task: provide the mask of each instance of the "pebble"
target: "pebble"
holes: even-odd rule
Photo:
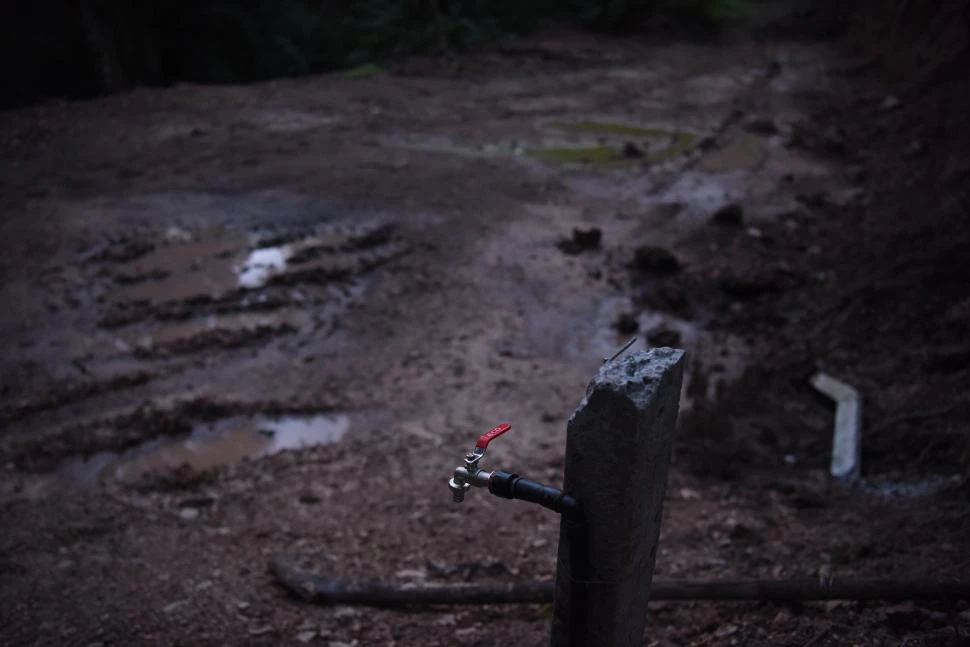
[[[574,228],[570,239],[560,241],[557,245],[562,252],[568,254],[578,254],[584,251],[594,250],[600,247],[602,239],[602,229],[595,227],[587,229]]]
[[[634,264],[637,269],[644,271],[658,273],[672,273],[681,270],[681,264],[678,258],[669,251],[663,248],[654,246],[641,246],[635,250]]]
[[[396,577],[404,579],[427,579],[427,572],[423,569],[402,569],[395,573]]]
[[[199,517],[200,511],[196,508],[190,507],[180,508],[179,514],[180,518],[184,520],[193,520]]]
[[[772,622],[773,625],[781,625],[786,624],[792,621],[793,617],[792,612],[787,609],[782,609],[777,613]]]
[[[444,614],[437,619],[434,624],[440,626],[455,626],[457,623],[457,616],[454,614]]]
[[[699,500],[703,497],[696,491],[688,488],[681,488],[679,491],[680,498],[684,500]]]
[[[901,102],[899,98],[891,95],[885,98],[882,103],[881,106],[883,110],[893,110],[901,106]]]
[[[614,328],[621,334],[627,335],[635,333],[639,328],[639,323],[635,315],[628,313],[621,313],[613,324]]]
[[[738,203],[731,203],[721,207],[713,214],[711,219],[714,224],[725,226],[737,226],[742,224],[744,217],[744,211],[742,206]]]
[[[179,601],[172,602],[168,604],[162,609],[163,613],[168,614],[172,613],[181,607],[187,604],[189,602],[186,600],[177,600]]]

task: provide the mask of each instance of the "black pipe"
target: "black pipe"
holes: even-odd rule
[[[512,473],[501,471],[494,471],[489,479],[488,486],[489,490],[492,494],[503,498],[523,500],[538,504],[570,519],[581,520],[583,517],[581,504],[578,500],[557,488],[526,479]]]
[[[588,528],[580,501],[557,488],[539,483],[508,472],[494,471],[489,479],[488,488],[492,494],[503,498],[523,500],[538,504],[563,516],[562,526],[569,552],[569,572],[565,575],[570,578],[569,590],[570,606],[568,614],[570,645],[587,645],[584,617],[587,596],[588,568]]]
[[[956,577],[927,577],[904,579],[835,579],[806,578],[782,581],[764,580],[727,580],[723,581],[654,579],[650,601],[734,601],[791,602],[837,600],[878,601],[920,601],[951,602],[958,600],[970,600],[970,576]],[[298,561],[280,554],[271,559],[270,570],[281,585],[296,597],[323,605],[366,605],[390,608],[405,608],[413,606],[452,604],[535,604],[552,602],[554,593],[554,581],[494,582],[474,584],[430,584],[417,587],[405,585],[352,580],[314,574],[301,567]]]

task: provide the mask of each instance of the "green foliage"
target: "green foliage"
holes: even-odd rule
[[[549,125],[558,129],[579,133],[638,138],[656,138],[668,136],[670,131],[657,128],[647,128],[623,123],[587,120],[575,122],[554,122]]]
[[[368,78],[379,75],[383,72],[383,69],[378,65],[371,63],[366,63],[347,70],[343,74],[349,78],[358,79]]]
[[[704,18],[713,23],[722,23],[739,20],[744,17],[746,8],[744,0],[704,0],[701,10]]]

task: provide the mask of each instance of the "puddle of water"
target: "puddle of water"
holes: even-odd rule
[[[559,144],[555,143],[527,150],[527,155],[546,162],[564,164],[586,164],[603,166],[620,165],[626,163],[645,162],[649,164],[657,164],[677,157],[689,151],[697,143],[698,136],[690,132],[644,127],[615,122],[580,121],[576,122],[551,122],[549,127],[573,134],[599,138],[596,143],[588,142]]]
[[[186,464],[198,470],[234,463],[246,458],[255,458],[271,455],[281,451],[335,443],[343,439],[351,426],[347,415],[323,415],[274,417],[256,416],[224,419],[208,424],[200,424],[187,436],[158,438],[150,440],[123,452],[102,452],[86,457],[76,457],[67,460],[58,471],[64,482],[75,485],[92,486],[109,479],[132,482],[149,473],[170,471]]]
[[[692,132],[643,127],[615,122],[580,121],[576,122],[550,122],[547,127],[560,133],[529,144],[519,141],[479,144],[465,143],[438,136],[407,136],[395,139],[392,145],[404,148],[476,158],[505,157],[528,157],[552,164],[604,166],[618,166],[639,162],[654,164],[672,159],[689,151],[698,142],[698,135]]]
[[[115,273],[116,279],[122,284],[115,293],[114,300],[119,303],[148,303],[153,305],[201,299],[217,299],[236,289],[236,277],[232,270],[230,258],[245,244],[242,240],[217,239],[204,241],[164,245],[140,258],[120,266]]]
[[[401,252],[400,246],[388,241],[392,226],[385,222],[374,222],[361,225],[321,228],[313,235],[298,237],[277,235],[246,254],[249,244],[245,238],[220,236],[215,239],[163,244],[138,259],[121,265],[113,273],[119,285],[114,291],[112,298],[114,304],[123,308],[131,304],[147,304],[155,308],[181,302],[185,303],[223,300],[240,290],[256,290],[284,276],[295,279],[307,276],[325,278],[339,277],[366,269]]]
[[[272,277],[285,271],[287,263],[293,254],[292,248],[288,245],[258,249],[252,251],[246,260],[237,270],[239,287],[246,289],[257,289],[263,287]]]
[[[322,251],[331,251],[329,265],[341,265],[342,271],[346,271],[347,252],[337,251],[342,248],[358,246],[368,243],[370,237],[381,237],[383,228],[374,226],[364,228],[357,232],[329,232],[321,235],[308,237],[289,243],[275,246],[259,248],[252,251],[243,263],[235,268],[237,275],[237,283],[240,288],[251,290],[263,287],[275,277],[286,274],[292,265],[306,264],[304,270],[329,264],[309,262]],[[356,257],[366,255],[366,251],[350,255]]]

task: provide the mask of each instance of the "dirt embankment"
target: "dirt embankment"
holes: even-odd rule
[[[964,422],[970,415],[965,396],[970,360],[970,292],[964,273],[970,240],[970,134],[965,126],[970,106],[970,5],[966,0],[931,3],[896,1],[894,14],[880,13],[866,2],[852,22],[849,46],[873,51],[883,94],[868,103],[832,107],[819,115],[831,127],[840,128],[849,147],[858,152],[871,202],[855,221],[843,222],[846,230],[855,229],[856,237],[846,237],[835,255],[846,291],[839,302],[847,334],[846,347],[854,347],[864,364],[884,363],[887,382],[914,385],[906,396],[898,398],[882,428],[898,432],[888,438],[898,451],[912,450],[919,459],[936,456],[936,463],[958,464],[965,474],[970,467],[970,442]]]
[[[829,159],[840,160],[859,188],[861,200],[851,205],[826,204],[824,196],[805,196],[822,219],[803,231],[802,249],[816,250],[809,260],[797,247],[786,251],[798,273],[816,274],[818,282],[794,286],[759,300],[749,316],[737,318],[731,325],[751,329],[772,318],[784,326],[761,339],[762,363],[723,398],[715,411],[706,411],[691,423],[703,439],[710,429],[728,429],[732,442],[724,446],[717,431],[698,451],[721,471],[724,456],[747,456],[750,463],[773,442],[772,422],[783,418],[805,428],[804,417],[793,404],[800,383],[815,369],[840,373],[868,393],[865,462],[874,467],[917,475],[956,470],[966,474],[970,468],[970,437],[964,424],[970,414],[966,388],[970,375],[970,289],[964,276],[970,237],[970,135],[964,125],[970,109],[970,3],[964,1],[936,4],[895,2],[895,13],[886,13],[884,3],[863,3],[852,16],[845,46],[859,58],[831,72],[852,88],[838,100],[814,100],[813,116],[795,142]],[[823,452],[826,448],[808,443],[809,454]],[[744,264],[743,255],[726,263]],[[760,262],[748,254],[752,266]]]

